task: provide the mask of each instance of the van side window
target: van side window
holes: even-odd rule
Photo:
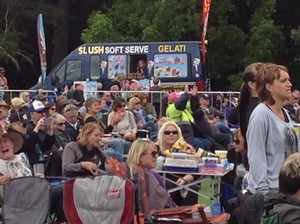
[[[157,76],[163,78],[171,78],[184,77],[188,77],[188,58],[187,54],[158,54],[154,55],[154,76]]]
[[[71,60],[67,62],[66,79],[67,80],[80,80],[81,76],[81,60]]]
[[[100,78],[100,73],[101,74],[102,74],[101,76],[103,76],[104,72],[106,65],[105,66],[105,67],[102,67],[102,64],[105,62],[101,62],[101,59],[99,55],[92,55],[90,58],[90,79],[92,80],[96,80]],[[103,71],[100,71],[100,67],[101,69]]]
[[[108,77],[109,79],[113,79],[119,74],[127,74],[127,67],[125,66],[127,62],[127,56],[125,55],[109,55],[108,58]]]
[[[60,83],[64,81],[65,81],[65,73],[66,63],[63,63],[61,67],[57,70],[55,74],[56,76],[59,80],[58,84],[59,83]]]

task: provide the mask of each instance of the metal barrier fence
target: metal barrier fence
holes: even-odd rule
[[[224,96],[229,103],[230,101],[229,107],[234,106],[237,104],[237,100],[239,93],[240,92],[236,92],[230,91],[231,92],[223,91],[199,91],[198,93],[199,95],[206,94],[210,97],[210,105],[214,105],[216,98],[217,95],[222,95],[223,100],[224,102]],[[163,97],[169,92],[161,91],[150,91],[146,90],[144,91],[109,91],[112,95],[119,96],[126,99],[127,100],[131,97],[137,95],[144,94],[148,95],[149,94],[159,94],[159,102],[163,102]],[[40,92],[36,90],[16,89],[11,89],[7,90],[0,90],[0,92],[4,92],[4,100],[9,104],[10,104],[10,100],[14,97],[19,97],[20,93],[25,91],[30,93],[31,99],[34,99],[35,95],[39,93]],[[98,91],[84,91],[85,100],[86,99],[92,96],[97,97],[101,97],[103,93],[108,91],[102,90]],[[53,101],[56,101],[57,97],[58,97],[56,92],[51,90],[42,90],[42,92],[47,94],[49,99]],[[162,111],[162,104],[160,104],[160,111]]]
[[[30,95],[31,99],[34,98],[35,95],[39,93],[40,92],[36,90],[22,89],[10,89],[6,90],[0,90],[0,92],[3,92],[4,94],[3,98],[9,105],[11,100],[11,99],[15,97],[19,97],[19,94],[22,92],[28,92]],[[49,97],[55,101],[56,101],[57,97],[57,95],[55,91],[49,90],[42,90],[42,92],[47,94]]]
[[[228,107],[232,107],[237,105],[240,92],[230,91],[224,92],[226,91],[198,91],[198,95],[200,96],[204,94],[207,94],[210,98],[210,104],[213,105],[217,99],[216,98],[217,95],[222,95],[222,99],[223,101],[225,96],[226,100],[224,101],[228,101]],[[169,92],[161,91],[152,91],[146,90],[144,91],[109,91],[111,94],[116,96],[121,97],[127,100],[131,97],[136,95],[143,94],[147,95],[150,94],[159,94],[159,102],[164,102],[163,101],[163,97],[167,94],[169,94]],[[85,91],[86,99],[90,96],[99,97],[105,92],[108,92],[104,90],[101,90],[96,92],[94,91]],[[158,111],[162,112],[162,103],[160,105],[160,110]],[[223,112],[223,108],[219,109]],[[222,103],[221,107],[224,107]],[[161,117],[162,113],[160,113]],[[179,93],[183,93],[183,90],[182,92]]]

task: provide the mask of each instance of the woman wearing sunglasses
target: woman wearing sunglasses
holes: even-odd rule
[[[236,174],[236,176],[234,180],[234,187],[237,189],[246,189],[247,185],[247,179],[249,168],[249,166],[247,158],[247,152],[245,148],[245,140],[242,134],[240,129],[236,129],[233,133],[233,147],[236,153],[236,158],[235,162],[236,170],[235,168]]]
[[[133,142],[128,155],[127,161],[131,176],[134,182],[137,187],[139,197],[137,201],[139,202],[139,210],[145,214],[145,218],[149,218],[150,211],[154,209],[158,210],[167,207],[173,207],[174,204],[169,194],[166,189],[159,181],[156,174],[151,169],[155,168],[157,160],[158,155],[157,146],[153,142],[148,139],[138,139]],[[145,194],[143,193],[148,192]]]
[[[177,149],[177,146],[174,146],[179,139],[183,138],[182,133],[180,128],[175,122],[171,121],[167,121],[167,122],[163,124],[159,131],[158,136],[157,144],[158,144],[160,149],[160,153],[165,154],[165,152],[173,147]],[[180,206],[183,205],[192,205],[197,203],[197,199],[198,197],[194,194],[190,192],[186,195],[182,193],[182,195],[180,191],[176,191],[171,194],[173,199],[176,204]],[[176,180],[175,179],[177,185],[183,185],[194,180],[193,176],[189,174],[185,174],[187,175],[182,175],[182,177]],[[191,152],[195,149],[190,145],[186,143],[186,149]],[[173,188],[174,184],[167,182],[167,188]],[[171,176],[167,178],[173,178]],[[195,189],[196,191],[200,189]],[[199,187],[194,187],[197,188]]]
[[[112,112],[109,113],[108,118],[108,126],[113,123],[113,119],[121,118],[120,119],[120,120],[117,124],[113,126],[113,128],[112,132],[117,132],[122,136],[124,140],[131,141],[135,140],[136,138],[137,126],[133,115],[132,112],[125,110],[126,104],[125,100],[122,98],[116,98],[113,103],[112,106]]]
[[[137,97],[132,97],[129,101],[128,105],[128,109],[133,113],[137,127],[140,129],[147,129],[145,130],[149,131],[149,135],[151,140],[156,140],[158,128],[154,121],[148,118],[146,111],[142,109],[141,102],[141,100]]]

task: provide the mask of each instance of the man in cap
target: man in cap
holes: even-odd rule
[[[215,113],[220,112],[212,106],[211,107],[210,100],[210,96],[207,94],[203,94],[200,98],[199,102],[200,106],[207,116],[209,116],[213,117]]]
[[[53,122],[45,123],[45,105],[40,101],[36,100],[31,103],[29,111],[30,113],[31,121],[28,126],[26,143],[24,145],[25,149],[23,150],[28,153],[29,159],[30,164],[33,164],[43,162],[45,161],[44,152],[45,152],[51,149],[55,141],[55,138],[53,134]]]
[[[64,109],[64,117],[66,118],[65,129],[65,133],[70,137],[71,141],[76,141],[79,131],[81,127],[81,123],[78,118],[79,108],[72,104],[68,104]]]
[[[30,122],[31,122],[27,114],[23,112],[18,112],[20,111],[16,112],[15,112],[10,115],[9,120],[10,124],[10,128],[11,128],[23,134],[24,136],[27,132],[27,128]]]

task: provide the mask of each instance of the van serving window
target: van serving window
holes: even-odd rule
[[[90,58],[90,79],[92,80],[96,80],[100,78],[101,75],[101,78],[104,74],[104,72],[105,66],[104,69],[102,69],[101,64],[101,59],[99,55],[92,55]]]
[[[81,60],[71,60],[67,62],[66,79],[67,80],[75,81],[80,80],[81,76]]]
[[[187,60],[188,62],[187,54],[155,54],[154,57],[154,76],[157,76],[163,78],[170,78],[187,77],[188,75],[188,65]]]

